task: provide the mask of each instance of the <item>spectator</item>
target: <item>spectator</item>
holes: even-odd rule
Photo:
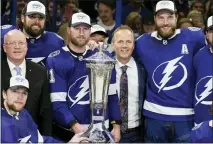
[[[113,16],[115,12],[115,1],[113,0],[100,0],[97,2],[98,14],[98,21],[96,22],[94,22],[101,26],[106,30],[109,37],[108,43],[111,43],[111,40],[112,34],[117,27],[116,23]]]
[[[91,30],[90,39],[95,41],[97,43],[102,42],[106,43],[106,38],[107,40],[108,35],[105,29],[102,27],[98,25],[92,25]]]
[[[25,36],[21,31],[17,30],[10,30],[4,37],[4,45],[3,45],[5,53],[6,53],[7,59],[2,60],[2,76],[1,74],[2,87],[4,87],[7,80],[9,77],[17,75],[21,75],[27,79],[28,79],[31,91],[29,93],[29,97],[25,106],[25,107],[31,115],[34,121],[38,126],[38,128],[42,135],[51,135],[52,129],[52,122],[51,105],[48,85],[47,74],[45,68],[33,62],[25,60],[27,49],[26,37]]]
[[[145,115],[145,142],[153,143],[158,142],[162,143],[175,142],[191,142],[190,136],[191,130],[194,124],[194,109],[193,105],[194,89],[195,82],[194,81],[195,75],[192,63],[194,56],[199,50],[202,47],[206,45],[203,31],[199,28],[191,27],[187,29],[176,29],[177,15],[174,3],[168,0],[163,0],[156,3],[155,16],[156,31],[150,34],[144,34],[136,40],[135,52],[134,54],[139,63],[143,64],[148,74],[146,90],[146,98],[144,104],[143,114]]]
[[[53,0],[49,0],[47,13],[46,17],[47,15],[46,19],[45,28],[46,31],[53,31],[52,22],[53,12],[54,14],[53,9],[54,5]],[[61,5],[57,4],[56,7],[57,11],[56,9],[56,24],[55,22],[56,27],[55,31],[57,32],[59,28],[62,23],[63,13],[62,15]]]
[[[127,17],[125,23],[125,25],[129,26],[133,31],[134,33],[134,37],[136,38],[140,35],[142,34],[141,27],[142,23],[141,25],[141,15],[137,12],[131,12]]]
[[[213,15],[213,2],[211,1],[209,1],[208,6],[206,10],[206,19]]]
[[[1,110],[1,142],[4,143],[57,143],[61,143],[61,141],[59,141],[49,136],[42,136],[38,130],[37,127],[38,127],[34,122],[28,112],[24,108],[30,89],[28,80],[21,76],[14,76],[7,80],[2,92],[4,100],[3,103],[3,107]],[[87,140],[87,138],[83,137],[79,137],[79,135],[75,135],[69,142],[75,142],[79,143],[82,140]]]
[[[155,28],[154,15],[150,14],[145,16],[142,18],[142,28],[144,33],[151,33],[155,31]]]
[[[181,18],[178,22],[177,27],[180,28],[184,28],[193,27],[193,23],[189,20],[191,19],[185,18]]]
[[[139,16],[140,14],[142,18],[146,15],[151,14],[151,11],[147,8],[145,6],[143,1],[141,0],[128,0],[128,3],[127,4],[123,6],[122,11],[122,23],[125,23],[125,21],[128,15],[132,12],[138,12],[139,14]]]
[[[22,30],[25,35],[27,39],[28,49],[27,53],[26,58],[34,62],[38,63],[42,65],[46,65],[45,64],[46,59],[51,52],[58,50],[63,46],[64,46],[64,42],[63,39],[56,34],[52,32],[44,31],[44,27],[46,18],[46,9],[44,5],[38,1],[30,1],[25,7],[22,12],[21,20],[23,24],[23,28]],[[38,7],[34,7],[35,4]]]
[[[89,97],[89,89],[88,70],[86,67],[86,62],[81,59],[86,58],[96,53],[94,51],[88,50],[86,44],[88,43],[91,31],[91,26],[90,17],[84,13],[80,12],[72,15],[72,17],[69,23],[69,27],[67,30],[70,42],[69,44],[58,51],[53,53],[48,57],[46,66],[49,72],[50,78],[49,82],[51,91],[51,99],[53,107],[53,119],[55,124],[58,128],[54,134],[59,138],[65,141],[69,140],[72,135],[77,133],[84,132],[87,128],[91,122],[91,115]],[[106,119],[105,123],[107,129],[109,122],[112,122],[113,128],[112,134],[115,138],[115,142],[119,142],[120,136],[120,111],[118,103],[118,97],[116,93],[116,89],[113,85],[115,84],[115,69],[112,73],[111,83],[109,87],[109,91],[108,106],[106,113]],[[98,121],[94,126],[99,125]],[[69,131],[72,130],[73,132]]]
[[[192,10],[196,10],[202,13],[203,15],[205,13],[205,9],[204,5],[201,0],[195,0],[192,4],[190,9]]]
[[[120,105],[122,117],[121,132],[121,138],[120,143],[137,143],[142,142],[143,136],[143,131],[144,127],[143,127],[142,111],[143,101],[145,97],[145,83],[146,77],[144,68],[137,63],[132,56],[131,57],[134,47],[134,32],[129,27],[125,26],[119,26],[115,31],[113,35],[112,42],[112,46],[114,49],[116,54],[116,58],[117,62],[115,66],[116,70],[116,81],[118,93],[120,100]]]
[[[7,10],[3,15],[1,19],[2,21],[1,20],[1,25],[7,25],[12,24],[12,10],[11,12],[12,8],[11,4],[8,0],[7,6]],[[29,0],[16,0],[16,26],[20,27],[19,26],[21,13],[23,8],[24,8],[28,1]]]
[[[195,10],[191,11],[190,11],[187,17],[187,18],[191,20],[189,21],[192,21],[193,25],[196,27],[204,29],[205,27],[204,16],[201,14],[202,13]]]
[[[213,16],[212,16],[208,18],[207,25],[207,31],[206,36],[208,43],[208,45],[204,47],[199,51],[197,53],[194,58],[193,62],[196,73],[196,82],[194,103],[195,117],[195,126],[192,130],[192,142],[195,143],[212,143],[213,141],[213,116],[212,118],[213,110],[213,99],[212,95],[213,75],[213,69],[212,71],[213,63],[213,48],[212,50],[213,44]]]

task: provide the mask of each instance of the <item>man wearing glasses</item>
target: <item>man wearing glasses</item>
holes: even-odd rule
[[[25,58],[27,51],[27,43],[25,35],[20,31],[18,30],[10,30],[4,37],[4,42],[3,47],[4,51],[6,54],[6,58],[2,60],[2,76],[1,74],[2,80],[2,89],[5,85],[7,80],[8,79],[12,76],[20,75],[21,76],[25,77],[29,82],[29,84],[31,88],[25,107],[31,115],[34,121],[38,126],[38,128],[42,135],[51,135],[52,127],[52,123],[51,106],[49,93],[48,88],[47,73],[44,67],[37,64],[33,62],[25,60]]]

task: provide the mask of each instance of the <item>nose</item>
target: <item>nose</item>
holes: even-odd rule
[[[20,47],[18,43],[19,42],[15,42],[15,48],[20,48]]]
[[[82,35],[84,35],[84,29],[82,28],[79,29],[79,34]]]

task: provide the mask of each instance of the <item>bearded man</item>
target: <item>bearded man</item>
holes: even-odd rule
[[[22,30],[25,35],[27,39],[28,49],[27,53],[26,58],[34,62],[38,63],[42,65],[45,65],[46,59],[50,53],[59,50],[63,45],[64,47],[64,40],[59,36],[56,33],[52,32],[44,31],[45,27],[46,15],[46,8],[41,2],[37,1],[30,1],[25,7],[22,12],[21,18],[22,26],[23,24],[23,28]]]
[[[193,59],[195,55],[199,50],[201,48],[206,45],[204,34],[200,28],[191,27],[187,29],[176,29],[177,19],[177,12],[174,3],[168,0],[162,0],[156,4],[154,20],[156,25],[156,31],[149,34],[144,34],[136,40],[135,55],[139,62],[139,63],[143,64],[148,74],[146,90],[146,98],[144,103],[143,112],[145,119],[145,142],[154,143],[165,143],[190,142],[190,132],[194,124],[193,117],[194,119],[194,114],[193,101],[195,85],[195,73],[193,67]]]
[[[50,54],[47,60],[46,66],[49,72],[50,93],[53,110],[53,120],[58,129],[53,128],[53,132],[54,136],[66,142],[69,141],[72,135],[83,132],[86,130],[91,122],[91,116],[89,96],[89,77],[88,79],[89,72],[86,67],[86,63],[83,59],[95,54],[96,51],[88,50],[87,44],[89,40],[91,32],[91,23],[90,18],[87,14],[80,12],[73,14],[69,22],[67,29],[69,40],[69,44],[63,47],[59,50]],[[111,83],[110,81],[109,92],[108,104],[106,112],[106,118],[105,125],[108,129],[110,121],[113,125],[113,129],[112,134],[114,137],[116,142],[119,142],[120,138],[120,129],[121,117],[120,108],[118,102],[118,96],[116,92],[116,79],[115,68],[112,72]],[[99,125],[102,123],[99,121],[94,122],[94,127]]]

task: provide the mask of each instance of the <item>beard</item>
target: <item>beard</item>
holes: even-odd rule
[[[163,27],[164,26],[160,27],[156,25],[156,29],[158,33],[158,35],[162,37],[163,39],[167,39],[174,35],[176,29],[176,25],[170,27],[172,28],[168,31],[166,32],[165,33],[162,29]]]
[[[43,34],[44,30],[44,26],[42,29],[41,25],[37,24],[32,24],[34,25],[29,26],[26,24],[26,20],[23,24],[23,28],[24,28],[27,34],[33,37],[37,37],[42,34]],[[35,25],[39,27],[41,29],[34,29],[31,27],[35,26]]]
[[[89,39],[90,38],[86,38],[82,36],[80,36],[76,38],[71,35],[70,36],[70,42],[74,45],[78,47],[83,47],[88,43]],[[81,38],[81,40],[78,39]]]
[[[21,105],[17,105],[13,103],[14,104],[9,105],[8,103],[7,105],[9,109],[15,112],[19,112],[23,109],[24,105],[23,104]]]

